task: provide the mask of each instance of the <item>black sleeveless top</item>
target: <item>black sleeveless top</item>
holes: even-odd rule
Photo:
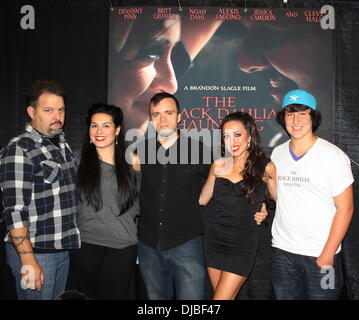
[[[266,185],[264,181],[259,182],[255,190],[251,195],[252,203],[247,200],[241,189],[241,185],[242,181],[235,183],[223,177],[217,177],[215,182],[213,194],[214,204],[215,209],[213,214],[212,221],[206,234],[204,245],[207,266],[213,268],[238,274],[247,278],[252,268],[258,255],[263,256],[263,254],[270,252],[270,237],[264,235],[269,232],[268,225],[263,222],[259,227],[254,220],[255,213],[259,211],[265,199],[265,195]]]

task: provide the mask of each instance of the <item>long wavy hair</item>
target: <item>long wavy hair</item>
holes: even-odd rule
[[[251,138],[250,142],[250,146],[248,149],[249,156],[246,160],[244,168],[241,173],[243,180],[240,185],[243,193],[248,201],[252,203],[256,201],[254,197],[254,192],[263,180],[262,179],[265,173],[265,168],[269,160],[262,150],[260,143],[260,139],[254,119],[247,113],[241,112],[235,112],[227,115],[223,120],[221,124],[221,155],[226,156],[226,149],[223,137],[223,128],[225,124],[230,121],[237,121],[242,123]]]
[[[119,196],[123,203],[119,204],[120,210],[120,214],[124,213],[132,206],[137,195],[135,177],[132,169],[125,159],[125,154],[126,148],[124,136],[124,131],[122,126],[123,122],[123,114],[121,109],[112,105],[99,103],[94,105],[87,111],[87,131],[81,154],[81,158],[78,171],[77,184],[77,191],[79,200],[84,202],[88,205],[90,205],[97,211],[101,209],[103,204],[100,187],[101,179],[100,160],[94,144],[90,143],[89,130],[91,124],[92,116],[99,113],[104,113],[111,116],[116,128],[121,127],[120,133],[117,137],[117,143],[114,144],[115,149],[114,156],[115,170],[117,181],[117,185]]]

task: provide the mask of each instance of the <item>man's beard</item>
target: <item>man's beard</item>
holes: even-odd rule
[[[49,136],[55,136],[61,134],[63,130],[62,126],[61,128],[57,129],[50,129],[49,127],[48,132]]]
[[[63,126],[61,122],[59,122],[61,121],[57,122],[50,124],[50,125],[47,131],[48,131],[48,135],[53,137],[54,136],[61,134],[63,130]],[[52,130],[51,125],[54,124],[57,123],[61,125],[58,129],[53,129]]]
[[[158,130],[158,135],[163,138],[166,138],[170,136],[174,133],[176,132],[176,130],[170,129],[163,129],[159,131]]]

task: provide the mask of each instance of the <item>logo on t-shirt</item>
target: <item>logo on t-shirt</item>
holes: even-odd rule
[[[301,184],[304,183],[310,183],[310,181],[309,177],[296,176],[296,172],[291,170],[290,175],[278,175],[278,182],[282,182],[284,186],[297,187],[301,187]]]

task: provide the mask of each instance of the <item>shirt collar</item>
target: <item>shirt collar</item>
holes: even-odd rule
[[[181,134],[179,133],[177,138],[174,142],[167,150],[173,148],[177,146],[179,139],[180,141]],[[160,147],[163,147],[161,143],[159,142],[158,137],[157,135],[156,138],[156,147],[157,151]]]
[[[39,133],[35,128],[31,127],[33,126],[29,123],[28,122],[25,128],[25,131],[27,131],[33,139],[35,141],[41,144],[43,143],[44,138],[49,138]],[[62,143],[64,142],[64,133],[62,132],[59,136],[59,142]]]

